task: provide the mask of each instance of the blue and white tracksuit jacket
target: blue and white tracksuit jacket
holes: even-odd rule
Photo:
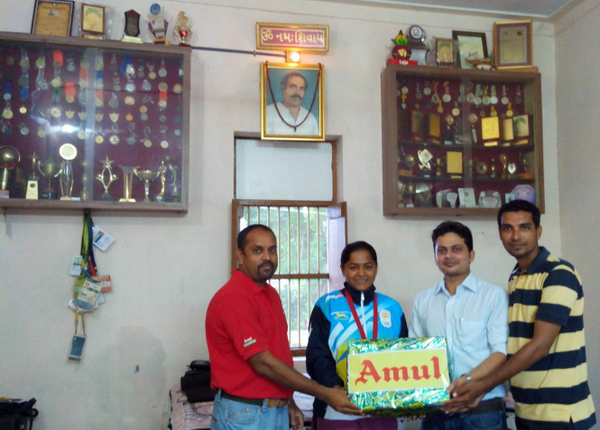
[[[311,329],[306,354],[306,360],[307,370],[312,379],[327,387],[346,386],[346,362],[348,342],[362,338],[342,289],[327,294],[319,299],[312,312],[310,320]],[[371,286],[366,292],[359,292],[345,282],[345,289],[350,293],[357,313],[367,337],[373,339],[373,296],[377,294],[378,310],[378,339],[408,337],[408,330],[405,316],[399,303],[387,296],[375,292],[375,287]],[[313,416],[318,417],[324,417],[327,404],[315,398]]]

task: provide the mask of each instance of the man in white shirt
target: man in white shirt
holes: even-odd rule
[[[500,287],[481,281],[470,272],[470,265],[475,259],[471,230],[460,222],[446,221],[436,227],[432,234],[435,262],[445,277],[436,285],[416,296],[409,331],[409,337],[423,337],[434,336],[446,338],[452,366],[450,373],[453,380],[448,391],[452,391],[471,381],[484,379],[506,360],[506,346],[508,335],[508,296],[506,291]],[[502,399],[505,395],[504,385],[498,385],[483,397],[479,404],[467,412],[450,415],[441,411],[422,420],[422,430],[469,429],[506,429],[506,416]]]
[[[267,106],[266,109],[267,134],[295,135],[302,136],[319,136],[319,125],[314,115],[305,108],[301,106],[306,94],[308,87],[308,83],[305,77],[297,72],[292,72],[285,75],[281,81],[280,85],[283,97],[282,101]]]

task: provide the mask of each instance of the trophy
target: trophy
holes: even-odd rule
[[[44,199],[57,199],[57,194],[56,190],[52,186],[52,179],[58,177],[62,172],[62,167],[55,162],[52,157],[48,157],[42,164],[39,160],[37,164],[38,169],[42,176],[48,179],[48,184],[47,188],[42,191],[41,198]]]
[[[508,161],[507,160],[507,156],[504,154],[500,154],[499,159],[502,165],[502,172],[501,177],[502,179],[506,179],[508,177],[507,170]]]
[[[492,158],[490,161],[490,178],[496,178],[496,167],[495,158]]]
[[[400,181],[398,183],[398,207],[404,207],[404,202],[403,204],[404,198],[405,193],[406,195],[407,189],[407,188],[405,184]]]
[[[101,200],[108,201],[113,201],[112,197],[109,193],[108,190],[111,184],[118,179],[117,175],[112,172],[111,165],[113,161],[108,159],[108,155],[104,160],[99,162],[103,165],[102,172],[98,174],[95,179],[99,181],[103,185],[104,191],[101,197]],[[105,181],[105,174],[108,173],[107,183]]]
[[[162,7],[157,3],[153,3],[150,7],[150,12],[148,16],[148,28],[155,38],[154,44],[170,44],[165,37],[168,27],[168,21],[164,17],[164,11]]]
[[[167,164],[167,168],[171,176],[171,181],[170,185],[171,191],[169,201],[175,202],[179,202],[181,197],[178,186],[178,176],[179,168],[171,163],[171,159],[168,155],[165,159]]]
[[[11,146],[4,146],[0,148],[0,166],[1,172],[0,193],[0,197],[9,198],[8,181],[10,176],[11,170],[16,167],[20,160],[20,154],[17,149]]]
[[[427,177],[431,176],[431,167],[430,162],[433,158],[433,155],[426,149],[418,150],[419,167],[423,176]]]
[[[174,27],[174,32],[176,36],[180,41],[179,46],[190,47],[189,41],[194,32],[191,29],[191,25],[188,24],[189,20],[188,16],[184,11],[180,11],[177,16],[177,23]]]
[[[406,164],[410,173],[411,177],[412,175],[412,170],[415,164],[415,159],[414,155],[410,154],[408,154],[405,159],[406,160]]]
[[[124,31],[125,35],[123,36],[122,41],[126,42],[137,43],[143,43],[142,39],[139,37],[140,31],[139,24],[140,16],[141,15],[132,9],[125,12],[125,26]]]
[[[59,154],[63,161],[61,167],[61,175],[60,180],[61,196],[60,200],[72,200],[72,197],[71,197],[74,179],[72,161],[77,157],[77,149],[73,144],[69,143],[62,144],[59,149]]]
[[[27,185],[26,198],[27,199],[37,200],[39,198],[39,194],[38,187],[39,179],[36,175],[37,164],[39,161],[39,156],[34,152],[29,158],[32,162],[32,172],[28,179]]]
[[[149,186],[150,182],[158,178],[161,172],[159,171],[155,171],[148,169],[142,170],[138,170],[138,168],[134,168],[134,173],[138,178],[144,182],[144,186],[145,194],[144,202],[151,202],[149,195]]]
[[[439,158],[435,159],[436,174],[435,175],[439,177],[442,176],[443,176],[443,169],[445,162],[444,158]]]
[[[160,192],[156,195],[155,201],[160,202],[166,201],[164,196],[165,192],[166,178],[166,174],[167,168],[165,165],[164,159],[161,163],[161,165],[158,169],[159,175],[160,176],[161,188]]]
[[[123,172],[124,190],[124,197],[118,200],[121,202],[137,202],[132,197],[133,175],[135,170],[140,166],[123,166],[119,165]]]
[[[406,186],[408,197],[408,201],[406,205],[407,208],[412,207],[414,207],[413,198],[413,196],[415,192],[415,188],[414,184],[410,183]]]

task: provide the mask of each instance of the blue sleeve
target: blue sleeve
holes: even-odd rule
[[[313,310],[310,320],[311,329],[306,352],[306,362],[307,370],[311,378],[321,384],[327,387],[344,386],[342,379],[337,374],[335,361],[328,344],[329,333],[331,324],[320,307],[316,305]]]

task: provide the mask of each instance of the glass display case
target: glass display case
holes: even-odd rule
[[[0,171],[0,207],[17,207],[57,209],[76,208],[134,211],[187,211],[188,191],[190,60],[191,49],[178,47],[8,33],[0,33]]]
[[[544,212],[541,93],[541,81],[539,73],[531,71],[513,71],[507,72],[402,66],[388,66],[382,73],[383,165],[384,215],[438,215],[495,214],[502,203],[517,198],[533,201]]]

